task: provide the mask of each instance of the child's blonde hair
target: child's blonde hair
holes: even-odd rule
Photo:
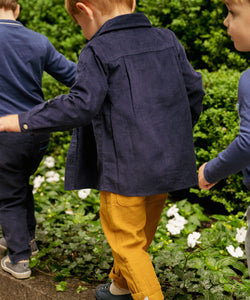
[[[87,3],[91,3],[94,4],[95,7],[98,8],[103,15],[107,14],[113,11],[114,8],[118,5],[122,5],[131,8],[133,7],[133,0],[86,0]],[[84,0],[65,0],[65,6],[69,14],[74,18],[73,16],[79,13],[79,12],[76,6],[77,3],[80,2],[84,3],[86,1]]]
[[[6,10],[12,10],[14,12],[16,9],[18,4],[18,0],[0,0],[0,8],[2,8]]]

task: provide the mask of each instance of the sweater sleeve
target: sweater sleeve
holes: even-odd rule
[[[73,62],[69,60],[63,55],[56,50],[46,37],[45,36],[46,42],[47,53],[46,58],[45,65],[44,67],[46,72],[55,78],[55,79],[69,87],[71,87],[73,84],[75,80],[76,70],[76,64]]]
[[[239,82],[238,93],[239,114],[240,120],[240,127],[238,136],[236,137],[230,145],[215,158],[207,163],[204,171],[204,175],[206,179],[209,183],[214,183],[222,179],[227,177],[232,174],[238,173],[250,165],[250,91],[249,87],[250,77],[250,68],[242,74]]]

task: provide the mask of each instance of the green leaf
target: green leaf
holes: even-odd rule
[[[56,291],[59,292],[65,292],[67,283],[68,282],[62,281],[61,280],[60,284],[56,285]]]

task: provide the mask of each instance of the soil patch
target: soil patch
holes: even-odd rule
[[[69,278],[65,280],[67,282],[66,291],[64,292],[56,292],[56,283],[53,279],[53,277],[45,274],[42,274],[38,271],[32,269],[32,277],[28,279],[24,280],[20,280],[16,279],[12,276],[5,272],[0,269],[0,300],[66,300],[95,300],[94,291],[95,287],[88,284],[82,281],[77,279],[73,279]],[[77,290],[80,285],[82,292],[78,293],[77,294]]]

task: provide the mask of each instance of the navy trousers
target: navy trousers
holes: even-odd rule
[[[5,133],[0,133],[0,223],[4,237],[7,241],[10,259],[15,263],[21,260],[29,258],[31,253],[29,243],[35,236],[36,219],[35,218],[34,200],[32,191],[32,187],[29,183],[31,175],[35,172],[41,161],[49,143],[49,134]]]

